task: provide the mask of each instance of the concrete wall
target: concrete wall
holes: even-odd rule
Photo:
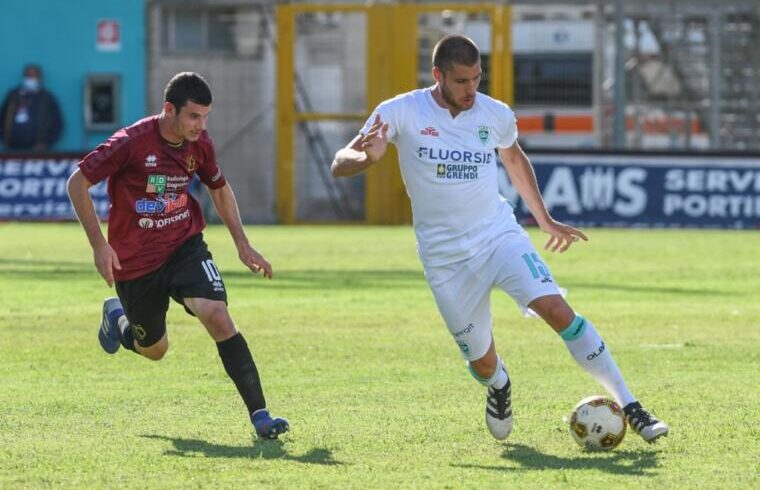
[[[161,48],[162,4],[150,4],[149,9],[149,67],[148,86],[149,108],[151,112],[160,112],[162,104],[163,89],[173,75],[181,71],[194,71],[200,73],[210,84],[213,94],[212,112],[209,118],[209,132],[215,143],[218,160],[235,192],[244,222],[270,223],[275,221],[275,150],[274,146],[275,62],[273,49],[269,48],[259,50],[257,55],[240,56],[233,54],[177,54],[167,53]]]

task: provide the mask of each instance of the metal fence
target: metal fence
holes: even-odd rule
[[[576,116],[590,116],[594,136],[586,135],[579,129],[574,136],[576,144],[608,149],[760,151],[760,37],[760,3],[742,0],[711,1],[695,0],[669,0],[626,2],[619,0],[541,2],[513,1],[513,36],[515,40],[517,108],[531,113],[538,104],[546,115],[574,109]],[[544,64],[545,72],[540,80],[532,80],[533,90],[543,90],[548,93],[544,101],[523,103],[519,91],[532,85],[521,80],[520,57]],[[589,82],[587,92],[579,89],[578,77]],[[572,140],[560,138],[560,145],[574,146]],[[590,104],[578,103],[585,96],[589,96]],[[563,102],[562,93],[569,93]]]

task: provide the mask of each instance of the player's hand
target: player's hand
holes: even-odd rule
[[[248,244],[245,244],[239,248],[239,259],[254,273],[262,272],[265,278],[272,279],[272,268],[270,264],[267,260]]]
[[[355,145],[355,148],[366,153],[367,157],[373,162],[377,162],[386,152],[388,143],[387,138],[388,124],[382,122],[380,115],[377,113],[375,120],[369,130],[361,136]]]
[[[121,270],[121,266],[117,254],[107,242],[105,242],[100,246],[96,247],[93,252],[95,265],[99,273],[105,280],[109,287],[113,287],[114,279],[113,269]]]
[[[588,241],[588,239],[582,231],[568,225],[550,219],[547,223],[540,225],[541,229],[550,235],[543,249],[562,253],[568,250],[571,245],[579,240]]]

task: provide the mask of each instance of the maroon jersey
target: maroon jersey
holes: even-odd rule
[[[205,130],[196,142],[185,141],[182,145],[174,146],[162,138],[159,131],[158,116],[152,116],[139,121],[131,126],[118,131],[84,158],[79,165],[80,170],[90,183],[94,184],[108,177],[108,194],[111,201],[108,222],[108,241],[118,256],[122,269],[114,271],[115,279],[121,281],[135,279],[159,268],[184,241],[203,230],[205,223],[199,204],[187,191],[195,173],[204,184],[213,189],[223,187],[227,182],[216,162],[213,144]]]

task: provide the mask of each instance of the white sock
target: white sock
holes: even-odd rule
[[[123,315],[119,317],[118,322],[118,327],[122,336],[123,336],[125,331],[130,325],[128,320],[126,316],[124,315]]]
[[[493,376],[489,380],[489,386],[490,386],[497,390],[502,388],[508,383],[509,377],[505,367],[500,358],[499,359],[499,363],[497,367],[496,371]]]
[[[564,340],[568,349],[579,365],[608,391],[622,407],[636,400],[627,387],[621,373],[608,349],[591,322],[576,314],[574,321],[566,328],[559,333]]]
[[[488,378],[481,377],[472,367],[468,362],[468,367],[471,374],[479,383],[485,386],[490,386],[496,389],[501,389],[506,385],[509,379],[508,373],[504,364],[500,357],[497,360],[497,367],[493,374]]]

